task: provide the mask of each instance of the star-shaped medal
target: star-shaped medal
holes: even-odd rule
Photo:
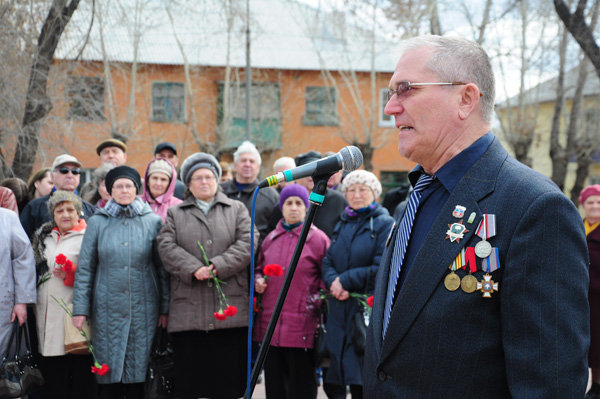
[[[466,226],[462,224],[462,220],[459,220],[461,221],[452,224],[448,224],[449,230],[445,233],[447,234],[446,239],[449,238],[451,242],[457,241],[455,242],[460,243],[460,239],[464,238],[464,234],[470,231],[466,229]]]

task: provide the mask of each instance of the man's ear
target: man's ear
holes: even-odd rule
[[[461,88],[460,92],[461,96],[459,100],[459,104],[458,115],[461,120],[467,119],[478,107],[479,102],[482,95],[478,88],[475,84],[469,83]]]

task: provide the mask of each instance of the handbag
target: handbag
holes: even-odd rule
[[[88,342],[78,329],[73,324],[72,318],[65,312],[63,319],[65,336],[64,340],[65,354],[90,354],[89,349]],[[86,321],[81,329],[90,337],[91,336],[89,324]],[[72,305],[69,306],[72,315]]]
[[[43,385],[44,381],[41,373],[33,359],[27,323],[23,326],[19,326],[18,320],[15,320],[11,336],[0,366],[0,398],[18,398],[26,395],[34,391]],[[26,352],[24,355],[20,355],[21,351],[21,336],[25,334]],[[16,344],[13,351],[11,351],[13,340],[16,336]]]
[[[370,309],[366,308],[361,304],[359,304],[360,310],[356,313],[354,315],[352,319],[351,331],[352,333],[352,342],[355,353],[359,355],[364,355],[366,344],[367,331],[370,320]],[[366,282],[364,292],[366,296],[370,279],[370,275],[369,275]]]
[[[165,399],[169,398],[173,389],[173,383],[175,372],[174,366],[172,342],[165,328],[159,327],[156,331],[151,349],[149,365],[147,371],[144,389],[145,389],[145,399]]]
[[[367,331],[370,319],[370,315],[367,309],[363,309],[358,312],[353,316],[352,333],[352,341],[355,352],[359,355],[363,355],[365,351]]]
[[[327,332],[326,327],[326,305],[323,300],[320,311],[319,322],[317,328],[315,332],[313,344],[314,358],[315,365],[320,366],[324,360],[329,358],[329,353],[327,349],[326,342],[326,336]]]

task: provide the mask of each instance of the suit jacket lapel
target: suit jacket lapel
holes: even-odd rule
[[[406,278],[393,308],[385,341],[380,347],[383,315],[383,310],[375,312],[373,320],[376,347],[382,349],[378,354],[381,363],[385,360],[402,339],[421,311],[436,288],[441,284],[449,266],[465,244],[473,235],[482,217],[478,202],[494,190],[496,179],[502,164],[508,155],[495,138],[487,151],[469,170],[454,189],[430,230]],[[451,215],[456,205],[466,206],[465,219],[474,211],[477,215],[472,224],[463,223],[469,231],[464,236],[459,243],[446,238],[449,225],[458,221]],[[391,253],[388,249],[389,256],[380,272],[384,273],[378,281],[385,280],[385,288],[382,283],[376,285],[376,298],[385,298]]]

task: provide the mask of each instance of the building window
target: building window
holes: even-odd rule
[[[153,83],[152,88],[152,117],[153,121],[166,122],[181,122],[185,121],[185,87],[183,83]]]
[[[68,118],[77,119],[87,121],[105,121],[104,79],[97,77],[71,76],[68,90],[68,97],[69,107],[67,113]]]
[[[257,82],[251,84],[251,141],[263,148],[272,149],[281,147],[281,111],[280,88],[279,84],[270,82]],[[234,148],[240,145],[246,138],[246,92],[245,83],[239,82],[231,82],[228,97],[228,112],[224,112],[224,82],[218,82],[218,99],[217,116],[219,141],[226,147]]]
[[[306,101],[306,111],[303,120],[303,124],[308,125],[313,125],[334,126],[338,124],[337,109],[337,93],[334,87],[306,87],[305,95]]]
[[[383,189],[381,198],[383,198],[387,192],[394,188],[398,187],[409,182],[408,177],[408,171],[380,171],[380,180]]]
[[[387,99],[389,89],[385,88],[380,90],[379,103],[379,127],[395,127],[395,119],[391,116],[383,113],[388,101],[388,97]]]

